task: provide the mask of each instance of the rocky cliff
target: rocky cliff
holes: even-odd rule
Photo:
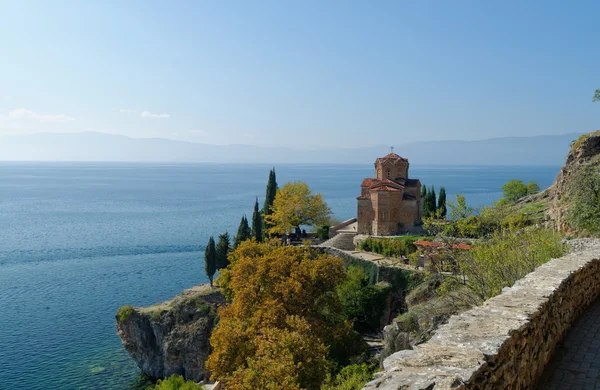
[[[570,231],[571,229],[568,224],[566,218],[569,207],[569,197],[570,191],[574,188],[575,174],[585,166],[591,164],[600,165],[600,130],[585,134],[572,143],[564,165],[560,170],[553,185],[541,193],[524,199],[522,203],[541,202],[545,203],[547,208],[545,224],[549,227],[555,228],[562,231]]]
[[[162,378],[176,373],[196,382],[209,376],[204,364],[210,353],[209,339],[216,322],[216,310],[218,306],[224,304],[225,300],[219,290],[206,285],[200,285],[188,290],[169,301],[148,307],[138,308],[127,306],[120,309],[116,316],[117,331],[125,348],[142,371],[151,378]]]

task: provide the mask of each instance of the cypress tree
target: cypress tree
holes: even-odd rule
[[[230,238],[228,232],[219,235],[219,240],[216,246],[216,268],[219,269],[225,268],[228,266],[229,262],[227,257],[230,250]]]
[[[251,230],[247,219],[245,215],[241,219],[237,234],[234,239],[234,248],[236,248],[242,242],[247,240],[251,238]]]
[[[217,268],[216,261],[216,250],[214,238],[211,236],[206,247],[205,252],[205,270],[206,274],[209,279],[211,287],[213,286],[213,278]]]
[[[440,212],[440,216],[445,219],[447,214],[446,201],[446,192],[444,187],[441,187],[438,199],[438,207],[437,207]]]
[[[270,207],[272,206],[276,195],[277,189],[277,185],[275,169],[274,167],[270,172],[268,181],[266,189],[266,195],[265,200],[262,211],[264,215],[270,215],[271,213]]]
[[[427,189],[425,185],[423,183],[421,186],[421,199],[424,201],[427,194]]]
[[[256,197],[252,219],[252,237],[258,242],[262,242],[263,240],[262,227],[263,229],[263,222],[262,217],[259,210],[258,199]]]
[[[275,168],[270,171],[268,181],[266,189],[266,194],[265,201],[263,207],[262,213],[263,217],[263,224],[264,222],[263,230],[268,233],[268,229],[272,226],[264,220],[264,216],[272,214],[271,207],[273,205],[276,194],[278,188],[276,179]]]
[[[430,192],[429,190],[428,192],[430,205],[429,204],[430,215],[434,217],[435,217],[437,207],[436,200],[436,195],[434,186],[432,184]]]

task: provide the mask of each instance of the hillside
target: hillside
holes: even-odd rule
[[[0,137],[0,161],[106,161],[129,162],[202,162],[225,163],[342,163],[371,164],[373,159],[389,149],[389,145],[369,146],[357,148],[331,148],[307,149],[283,147],[263,147],[248,145],[212,145],[156,138],[130,138],[125,136],[99,133],[85,132],[81,133],[46,133]],[[527,137],[511,137],[472,141],[427,141],[403,144],[401,135],[391,141],[397,153],[410,159],[411,164],[497,165],[560,165],[571,141],[577,139],[581,133]]]

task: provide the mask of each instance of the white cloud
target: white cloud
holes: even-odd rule
[[[136,113],[137,111],[138,110],[127,108],[123,109],[119,109],[118,111],[122,113],[126,113],[128,114],[132,113]]]
[[[161,119],[163,119],[170,118],[170,114],[160,114],[154,113],[147,111],[143,111],[140,116],[144,118]]]
[[[76,118],[63,114],[40,114],[24,108],[20,108],[9,111],[7,117],[10,120],[14,120],[27,119],[36,120],[42,122],[67,122],[74,121]]]

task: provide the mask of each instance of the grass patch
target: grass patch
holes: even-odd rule
[[[135,311],[135,307],[128,305],[124,306],[122,306],[118,311],[117,315],[120,321],[123,322],[127,320]]]
[[[600,130],[599,130],[585,134],[581,136],[573,143],[572,148],[573,149],[579,148],[583,143],[586,139],[592,136],[599,136],[600,134]]]

